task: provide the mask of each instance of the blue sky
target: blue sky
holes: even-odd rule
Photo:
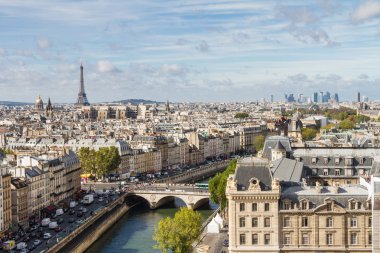
[[[310,0],[285,1],[225,0],[181,0],[95,1],[56,1],[0,0],[0,100],[32,101],[40,94],[46,100],[48,96],[55,102],[75,102],[78,91],[80,62],[84,64],[86,92],[90,102],[110,101],[132,98],[178,101],[254,101],[261,98],[269,98],[272,93],[276,100],[283,99],[283,93],[301,93],[310,97],[313,91],[339,92],[341,99],[353,100],[357,91],[374,99],[380,99],[378,89],[380,82],[380,1],[358,1]]]

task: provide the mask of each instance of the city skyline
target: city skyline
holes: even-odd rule
[[[22,1],[0,2],[0,63],[4,66],[0,70],[0,100],[31,102],[40,94],[44,98],[50,97],[53,102],[75,103],[79,85],[78,70],[82,60],[86,71],[84,76],[87,95],[92,102],[112,101],[133,98],[151,99],[161,101],[254,101],[263,97],[269,99],[272,94],[275,101],[282,100],[284,93],[312,95],[315,90],[333,90],[339,93],[340,99],[354,101],[357,93],[370,94],[370,99],[380,99],[375,91],[380,78],[375,66],[380,65],[375,53],[378,48],[380,5],[380,1],[339,1],[317,0],[313,1],[282,1],[199,1],[161,2],[147,1],[131,2],[117,1],[110,3],[99,1],[58,1],[34,3]]]

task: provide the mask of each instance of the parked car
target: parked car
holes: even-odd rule
[[[69,218],[68,222],[71,223],[75,222],[75,219],[71,217],[72,218]]]
[[[36,247],[36,245],[34,243],[32,244],[28,247],[29,251],[33,251]]]
[[[77,217],[82,217],[83,216],[83,212],[82,211],[78,211],[77,213]]]
[[[61,231],[62,231],[62,227],[59,226],[55,228],[55,232],[57,232],[57,233]]]
[[[48,226],[51,221],[50,222],[50,218],[44,218],[41,222],[41,226],[44,226],[42,227],[46,226],[45,227]]]
[[[50,239],[52,237],[50,233],[44,233],[43,238],[46,239]]]
[[[61,224],[65,221],[64,220],[63,218],[59,218],[58,220],[57,218],[57,223],[60,224]]]
[[[75,214],[75,210],[72,209],[69,211],[69,215],[74,215]]]
[[[58,223],[55,221],[53,221],[49,223],[49,229],[56,229],[54,228],[58,227]]]
[[[19,251],[21,253],[28,253],[29,252],[28,248],[24,248]]]
[[[88,211],[87,208],[83,208],[81,212],[84,213],[86,213]]]
[[[35,240],[34,240],[33,244],[37,246],[41,244],[43,242],[41,240],[37,239]]]

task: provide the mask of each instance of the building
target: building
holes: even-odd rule
[[[29,227],[29,223],[28,202],[28,185],[25,180],[23,180],[19,178],[12,178],[11,181],[11,192],[12,214],[12,227],[15,228],[20,228],[25,229]]]
[[[303,179],[302,164],[292,163],[286,158],[280,158],[281,162],[271,163],[266,160],[252,157],[239,160],[235,173],[228,178],[226,193],[228,200],[229,234],[229,252],[265,252],[269,253],[280,252],[292,253],[299,252],[372,252],[372,206],[368,188],[362,185],[322,186],[318,183],[314,186],[309,186]]]
[[[361,101],[361,96],[360,92],[357,92],[357,102],[360,103]]]
[[[11,228],[12,222],[12,212],[11,191],[11,175],[9,172],[8,167],[0,167],[0,199],[1,203],[0,208],[0,231],[5,231]]]
[[[35,111],[43,111],[44,109],[43,101],[41,97],[42,96],[38,96],[38,98],[36,99],[34,107]]]

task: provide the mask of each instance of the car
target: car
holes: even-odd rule
[[[59,226],[55,228],[55,232],[57,232],[57,233],[63,230],[62,227]]]
[[[86,213],[88,211],[87,208],[83,208],[82,211],[82,213]]]
[[[34,240],[33,244],[36,246],[40,245],[42,242],[41,240],[37,239],[35,240]]]
[[[65,221],[64,220],[63,218],[59,218],[58,220],[57,218],[57,223],[60,224],[61,224]]]
[[[75,219],[71,217],[72,218],[69,218],[68,222],[71,223],[75,222]]]
[[[74,215],[75,214],[75,210],[72,209],[69,211],[69,215]]]
[[[83,216],[83,212],[82,211],[78,211],[77,213],[77,217],[82,217]]]
[[[30,228],[31,231],[35,230],[40,226],[36,225],[34,225],[31,227]]]
[[[32,232],[30,235],[31,238],[36,238],[37,237],[37,233],[36,232]]]
[[[105,199],[103,197],[99,197],[98,200],[100,202],[101,202]]]
[[[223,246],[228,247],[229,245],[229,240],[225,239],[223,242]]]
[[[23,253],[28,253],[29,251],[29,249],[25,248],[22,249],[18,252]]]
[[[83,220],[77,220],[76,223],[81,224],[85,223],[84,222]]]
[[[52,237],[50,233],[44,233],[43,238],[46,239],[50,239]]]
[[[36,245],[34,243],[32,244],[28,247],[29,251],[33,251],[36,247]]]

